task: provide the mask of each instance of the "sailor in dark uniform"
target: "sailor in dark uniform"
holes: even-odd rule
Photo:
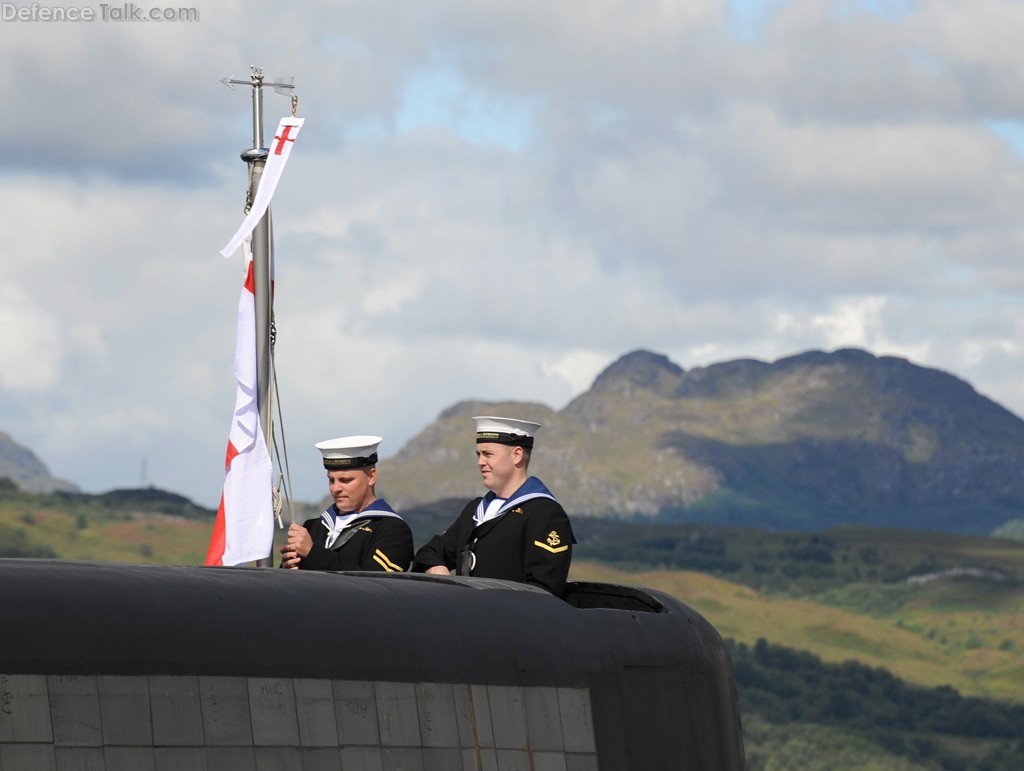
[[[460,575],[504,579],[527,583],[561,596],[567,579],[574,539],[567,514],[551,492],[538,478],[527,475],[530,457],[539,424],[521,420],[489,416],[476,416],[477,465],[488,493],[469,502],[455,521],[440,535],[434,537],[415,554],[413,571],[448,575],[453,568]]]
[[[351,570],[402,572],[408,569],[413,553],[413,541],[410,527],[386,502],[375,495],[377,451],[381,438],[376,436],[350,436],[321,442],[316,445],[322,454],[333,504],[316,519],[311,519],[300,525],[294,523],[289,527],[287,543],[281,549],[282,567],[294,569],[342,571]]]

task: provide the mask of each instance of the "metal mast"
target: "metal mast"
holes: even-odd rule
[[[271,330],[273,319],[272,294],[272,265],[273,251],[271,211],[269,207],[252,232],[252,242],[256,331],[257,380],[258,394],[257,401],[261,424],[268,450],[273,457],[273,437],[271,403],[272,347]],[[246,201],[246,212],[248,212],[259,185],[269,151],[263,144],[263,107],[262,90],[264,86],[272,87],[276,93],[292,96],[293,114],[296,101],[292,76],[265,83],[262,68],[252,65],[249,80],[235,79],[233,75],[220,81],[233,90],[235,85],[252,85],[252,117],[253,147],[241,152],[241,157],[249,166],[249,185]],[[257,561],[257,566],[272,566],[272,557]]]

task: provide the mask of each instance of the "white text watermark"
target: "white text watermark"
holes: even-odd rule
[[[117,5],[101,3],[97,6],[46,6],[34,1],[31,5],[19,6],[12,3],[0,3],[0,20],[6,22],[199,22],[199,12],[198,8],[149,7],[139,6],[134,3],[126,3]]]

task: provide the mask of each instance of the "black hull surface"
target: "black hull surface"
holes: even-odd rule
[[[0,560],[0,595],[6,623],[0,647],[0,768],[165,769],[513,769],[582,771],[586,769],[741,769],[745,764],[731,660],[717,631],[695,611],[663,593],[602,584],[571,584],[565,601],[524,585],[500,581],[400,574],[303,572],[268,569],[139,566],[40,560]]]

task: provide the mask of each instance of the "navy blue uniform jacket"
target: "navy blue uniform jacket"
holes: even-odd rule
[[[458,517],[442,534],[435,536],[417,551],[412,571],[424,572],[430,567],[440,565],[457,570],[462,575],[511,580],[535,585],[559,596],[563,594],[571,560],[573,537],[569,519],[563,507],[550,497],[533,497],[516,504],[514,495],[508,500],[512,505],[501,515],[477,526],[473,517],[482,498],[475,498],[467,504]]]

